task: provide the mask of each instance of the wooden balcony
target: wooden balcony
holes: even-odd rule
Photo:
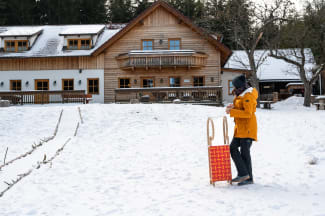
[[[138,68],[143,68],[147,70],[151,68],[160,68],[158,69],[167,68],[189,68],[187,69],[196,68],[200,68],[205,66],[207,62],[208,55],[204,53],[191,50],[151,50],[145,51],[139,50],[141,51],[131,51],[128,53],[121,54],[118,56],[116,58],[119,64],[119,67],[126,70],[134,70]]]
[[[165,87],[143,88],[121,88],[115,89],[115,102],[130,102],[135,99],[140,102],[151,103],[172,103],[175,99],[179,99],[181,103],[209,104],[214,105],[222,105],[222,87],[218,86],[203,86],[201,87]]]

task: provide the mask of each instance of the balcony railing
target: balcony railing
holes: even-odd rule
[[[170,103],[177,99],[181,102],[190,103],[202,103],[220,105],[222,104],[222,87],[218,86],[215,87],[211,86],[204,86],[202,87],[165,87],[143,88],[121,88],[115,89],[115,102],[130,102],[135,99],[141,102],[147,102]]]
[[[147,51],[131,51],[128,53],[120,54],[117,58],[120,68],[125,69],[131,69],[133,70],[137,68],[143,68],[147,69],[152,68],[173,68],[184,67],[189,69],[192,68],[198,68],[202,67],[206,65],[208,55],[204,53],[191,50],[151,50]]]
[[[85,90],[63,91],[38,91],[34,90],[36,91],[0,91],[0,99],[7,100],[12,104],[38,104],[59,103],[88,103],[91,99],[92,96],[85,93]]]

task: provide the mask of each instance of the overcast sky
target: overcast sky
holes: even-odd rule
[[[303,6],[306,1],[307,0],[292,0],[296,5],[296,6],[298,10],[302,10]],[[273,0],[255,0],[253,1],[262,3],[264,2],[268,3],[269,2],[273,2]]]

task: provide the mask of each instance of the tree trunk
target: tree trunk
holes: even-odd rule
[[[259,79],[258,81],[257,76],[255,72],[254,74],[252,74],[251,78],[252,84],[251,82],[252,86],[252,87],[256,88],[256,89],[258,92],[259,96],[257,100],[257,106],[259,109],[260,105],[260,96],[259,83]]]
[[[311,101],[312,87],[312,83],[308,82],[306,84],[305,82],[304,93],[304,106],[309,107],[311,106]]]

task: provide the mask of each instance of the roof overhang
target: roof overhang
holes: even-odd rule
[[[104,31],[105,27],[104,25],[102,28],[95,32],[71,32],[66,33],[62,32],[64,33],[59,33],[59,36],[68,36],[83,35],[98,35],[102,33]],[[77,29],[76,27],[75,29]]]
[[[13,37],[30,37],[41,34],[43,30],[42,29],[40,30],[35,32],[31,34],[0,34],[0,38]],[[4,33],[6,33],[5,31]]]

